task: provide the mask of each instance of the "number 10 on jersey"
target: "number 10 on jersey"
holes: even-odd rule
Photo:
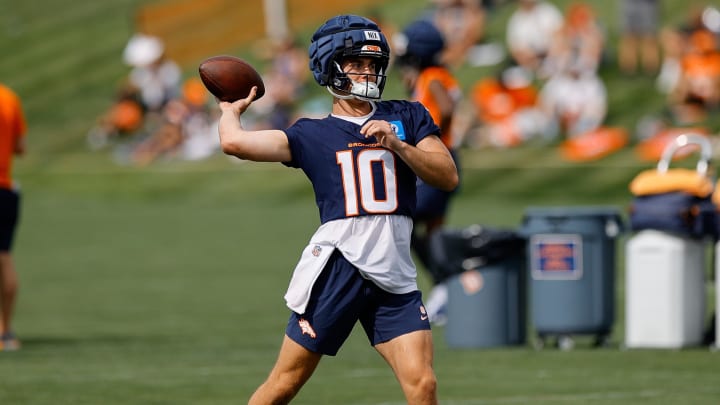
[[[359,207],[360,203],[366,212],[376,214],[388,214],[393,212],[398,208],[397,187],[397,179],[395,173],[395,156],[386,149],[366,149],[359,151],[355,157],[352,150],[348,150],[337,152],[337,162],[340,168],[345,198],[346,216],[356,216],[360,214]],[[377,198],[383,193],[377,193],[379,187],[384,188],[384,199]],[[381,174],[373,171],[373,167],[382,167]]]

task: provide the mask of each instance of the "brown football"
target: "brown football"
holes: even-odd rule
[[[210,93],[222,101],[233,102],[248,96],[253,86],[257,86],[256,100],[262,97],[265,93],[265,87],[262,79],[260,75],[250,64],[239,58],[233,56],[223,55],[211,57],[202,62],[199,66],[199,75],[203,83]]]

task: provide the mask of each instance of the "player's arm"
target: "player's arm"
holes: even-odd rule
[[[457,187],[459,178],[456,166],[450,153],[438,136],[432,135],[425,137],[415,146],[409,145],[398,138],[387,121],[379,120],[371,120],[364,124],[360,131],[365,137],[374,136],[380,144],[396,153],[414,171],[416,175],[429,185],[449,192]]]
[[[25,154],[26,148],[25,138],[26,137],[22,136],[17,138],[14,147],[14,151],[13,149],[14,154],[20,156]]]
[[[14,115],[11,119],[12,132],[15,136],[12,152],[18,156],[24,155],[26,151],[26,146],[25,137],[27,130],[27,124],[22,106],[18,97],[14,95],[14,99],[15,108]]]
[[[429,84],[428,88],[438,107],[440,113],[439,122],[435,122],[441,128],[441,133],[445,134],[449,127],[455,110],[456,104],[447,89],[443,86],[441,82],[437,80],[432,80]]]
[[[291,153],[287,137],[283,130],[259,130],[255,131],[247,130],[242,127],[240,117],[247,109],[255,97],[257,90],[254,86],[247,98],[238,100],[232,103],[228,102],[218,102],[222,112],[218,126],[221,148],[224,153],[248,160],[270,162],[286,162],[291,160]]]

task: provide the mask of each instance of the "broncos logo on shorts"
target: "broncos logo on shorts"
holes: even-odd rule
[[[316,338],[316,334],[314,330],[310,324],[307,320],[301,318],[298,322],[298,324],[302,331],[302,334],[306,334],[310,336],[310,337],[314,339]]]

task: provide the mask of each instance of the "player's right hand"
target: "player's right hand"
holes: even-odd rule
[[[242,115],[247,109],[255,98],[257,91],[257,86],[253,86],[250,92],[246,98],[237,100],[233,102],[219,101],[219,106],[224,113],[228,112],[238,116]]]

